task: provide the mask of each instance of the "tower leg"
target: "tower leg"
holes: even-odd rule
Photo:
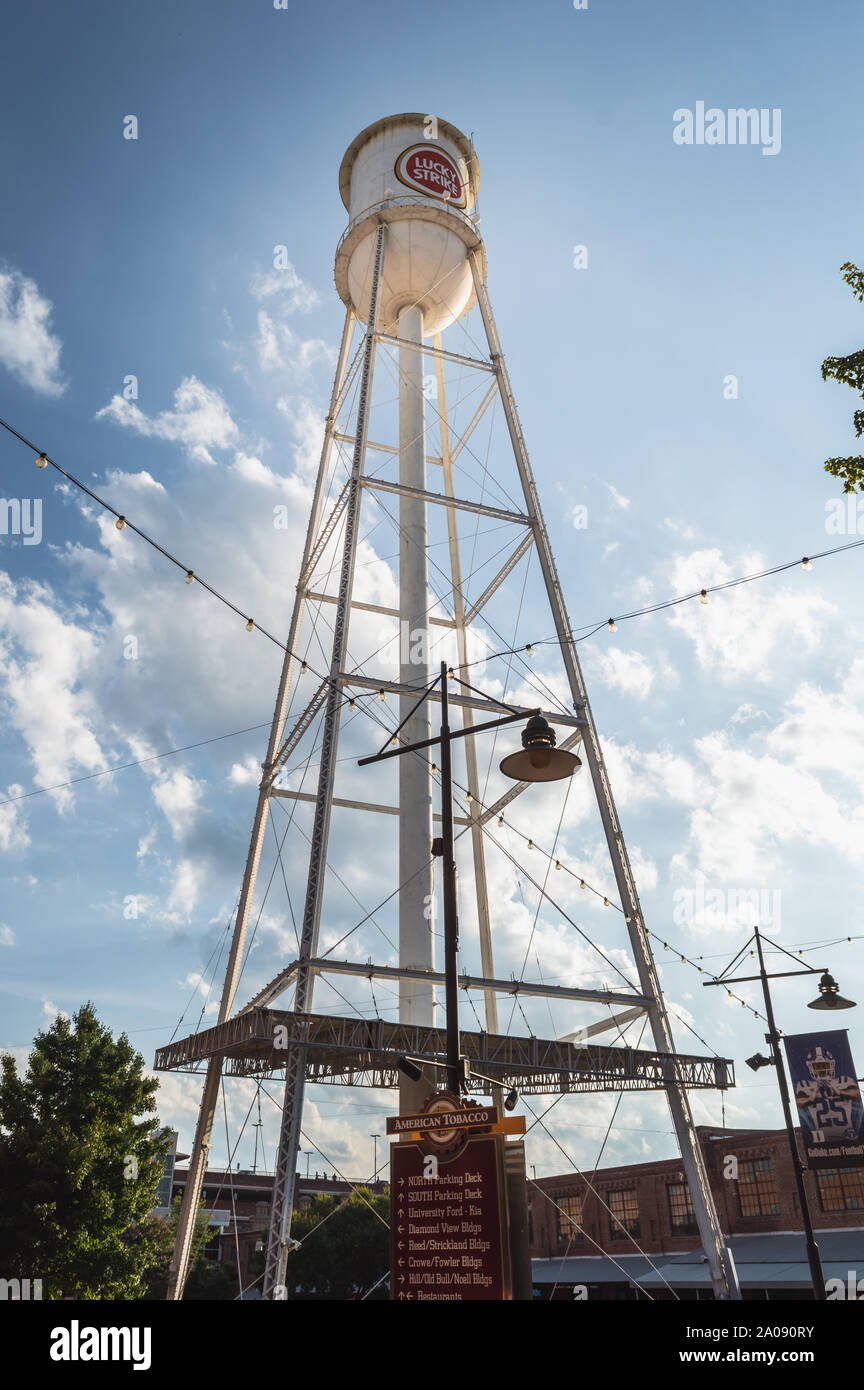
[[[366,331],[358,399],[354,452],[346,507],[343,549],[335,619],[328,694],[323,719],[319,771],[311,838],[309,864],[293,1008],[296,1013],[309,1012],[315,975],[302,963],[316,957],[335,776],[339,726],[343,696],[338,677],[345,668],[350,614],[350,599],[357,551],[361,480],[365,460],[371,383],[375,348],[375,330],[385,231],[382,223],[377,230],[369,320]],[[285,1088],[262,1292],[265,1299],[286,1298],[285,1272],[290,1237],[297,1155],[299,1147],[305,1082],[306,1048],[301,1046],[290,1048],[286,1062]]]
[[[218,1019],[220,1023],[231,1016],[239,977],[248,923],[269,811],[269,772],[282,738],[287,700],[294,672],[294,652],[305,608],[306,596],[304,573],[320,521],[332,447],[336,405],[342,389],[354,323],[354,315],[349,310],[345,320],[309,524],[286,648],[248,853],[235,920]],[[208,1065],[169,1273],[167,1301],[181,1300],[186,1279],[194,1225],[202,1188],[222,1069],[221,1057],[213,1057]]]
[[[434,956],[431,842],[432,820],[429,762],[423,754],[399,758],[399,959],[401,968],[434,970]],[[400,721],[406,718],[429,679],[429,618],[426,502],[417,498],[400,494],[399,608],[400,614],[400,682],[418,689],[418,696],[403,695],[400,700]],[[425,491],[425,400],[423,386],[423,352],[401,345],[399,349],[399,482],[403,485]],[[403,979],[399,986],[399,1022],[428,1025],[434,1024],[434,986]],[[429,1096],[429,1082],[402,1078],[400,1085],[400,1113],[416,1113]],[[398,335],[401,340],[423,346],[423,314],[418,307],[409,307],[399,312]],[[400,737],[410,744],[430,737],[429,705],[425,702],[405,724]]]
[[[532,518],[536,546],[575,708],[587,718],[583,745],[588,763],[643,994],[653,1000],[648,1012],[656,1048],[667,1053],[675,1053],[674,1041],[616,809],[597,731],[594,723],[549,540],[488,295],[476,253],[471,253],[470,260],[476,293],[525,500],[527,514]],[[715,1297],[740,1299],[741,1295],[731,1250],[724,1243],[685,1089],[673,1080],[665,1088],[702,1243],[707,1259]]]

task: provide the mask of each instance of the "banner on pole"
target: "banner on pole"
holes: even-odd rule
[[[849,1045],[847,1029],[783,1037],[801,1129],[807,1163],[810,1169],[864,1167],[864,1108]]]

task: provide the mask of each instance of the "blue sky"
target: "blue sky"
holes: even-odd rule
[[[331,271],[345,217],[336,181],[343,149],[372,120],[400,109],[436,113],[474,135],[481,168],[480,200],[491,294],[574,626],[855,538],[826,532],[826,508],[840,493],[821,461],[853,451],[852,394],[819,378],[822,358],[860,347],[863,313],[838,274],[843,261],[862,262],[856,57],[860,15],[852,4],[662,7],[627,4],[346,7],[183,2],[171,8],[45,5],[10,22],[2,152],[0,414],[278,633],[286,632],[309,485],[343,315]],[[748,934],[742,920],[675,923],[676,892],[780,892],[784,943],[844,940],[814,952],[854,998],[864,993],[858,888],[864,844],[860,550],[600,635],[581,653],[652,930],[723,964]],[[22,1051],[43,1022],[91,997],[112,1029],[125,1029],[150,1061],[190,999],[181,1034],[211,1005],[197,986],[239,888],[266,729],[168,760],[1,807],[4,1045]],[[0,439],[3,496],[43,500],[41,544],[0,536],[2,788],[9,797],[270,720],[280,655],[127,536],[119,537],[7,436]],[[726,1100],[729,1123],[780,1122],[772,1084],[740,1065],[763,1042],[760,1023],[705,991],[686,967],[661,961],[670,998],[704,1038],[739,1064],[740,1088]],[[312,1098],[308,1130],[336,1164],[359,1176],[387,1099],[332,1091]],[[676,145],[672,113],[697,104],[782,111],[782,148]],[[607,1161],[673,1152],[662,1101],[625,1098]],[[611,1101],[562,1104],[560,1133],[580,1163],[593,1161]],[[169,1077],[161,1109],[189,1144],[196,1086]],[[571,858],[611,880],[580,804],[566,843]],[[809,1028],[807,983],[778,986],[777,1017],[788,1032]],[[519,970],[520,901],[511,881],[502,963]],[[287,246],[295,279],[276,297],[264,288],[275,244]],[[520,629],[526,640],[552,630],[531,590]],[[557,969],[580,969],[548,921],[546,947]],[[139,378],[136,419],[112,405],[129,373]],[[268,516],[278,498],[291,506],[291,531],[276,538]],[[561,1171],[562,1156],[537,1139],[537,1171]],[[265,949],[276,966],[289,947],[273,922]],[[585,927],[611,948],[602,916],[586,909]],[[338,846],[359,874],[362,839]],[[864,1039],[855,1013],[847,1018],[860,1063]],[[719,1102],[708,1098],[696,1117],[719,1121]],[[122,139],[126,115],[138,116],[139,139]],[[588,247],[588,269],[573,269],[574,246]],[[587,529],[572,526],[574,506],[588,507]],[[141,900],[137,919],[122,916],[129,896]]]

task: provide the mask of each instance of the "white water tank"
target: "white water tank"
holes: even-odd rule
[[[378,330],[395,335],[399,311],[412,305],[422,309],[424,337],[442,331],[468,311],[476,298],[467,253],[477,250],[485,279],[485,258],[482,242],[472,219],[480,173],[470,140],[447,121],[410,112],[381,119],[366,128],[349,146],[340,167],[340,193],[350,216],[349,225],[337,248],[334,282],[342,300],[364,324],[368,317],[376,236],[379,223],[386,223],[382,282],[379,297]]]

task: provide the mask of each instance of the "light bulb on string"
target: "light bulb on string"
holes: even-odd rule
[[[353,698],[348,701],[348,707],[350,711],[356,711],[356,702]]]
[[[455,673],[452,667],[449,667],[447,673],[448,679],[455,679]]]
[[[499,828],[505,826],[505,821],[503,815],[499,815],[497,822]]]
[[[300,673],[305,675],[308,671],[308,665],[305,659],[301,662]]]
[[[195,576],[193,571],[190,570],[185,573],[185,582],[188,586],[195,582]]]
[[[386,693],[384,689],[380,688],[377,693],[378,699],[383,702],[386,701]]]
[[[470,790],[466,794],[466,799],[468,803],[473,802],[474,798]]]
[[[126,526],[126,520],[125,516],[120,515],[115,522],[115,526],[118,531],[122,531]]]
[[[812,562],[809,557],[804,556],[801,561],[801,567],[806,571],[810,571],[813,567]]]
[[[39,454],[35,461],[38,468],[43,469],[47,466],[47,458],[45,452]]]
[[[555,869],[557,870],[561,870],[562,866],[559,860],[556,860],[555,865]]]
[[[587,887],[586,883],[584,879],[580,879],[580,888],[584,890],[587,888]]]
[[[437,764],[433,762],[431,766],[430,770],[433,775],[437,774],[438,771]]]
[[[607,627],[610,632],[616,632],[618,629],[614,619],[610,617],[607,622]]]
[[[246,623],[245,627],[247,632],[253,632],[255,628],[255,624],[253,619],[249,618]]]
[[[609,899],[605,896],[603,900],[603,905],[604,907],[608,907],[611,905]]]
[[[705,604],[709,603],[709,596],[707,590],[703,588],[700,592],[700,603]]]
[[[398,740],[395,735],[390,738],[389,742],[390,746],[394,746],[398,744]]]
[[[534,655],[534,650],[533,645],[529,643],[526,645],[525,650],[526,653],[529,657]]]
[[[527,849],[532,850],[533,850],[534,846],[534,844],[533,840],[529,839],[527,842]]]

